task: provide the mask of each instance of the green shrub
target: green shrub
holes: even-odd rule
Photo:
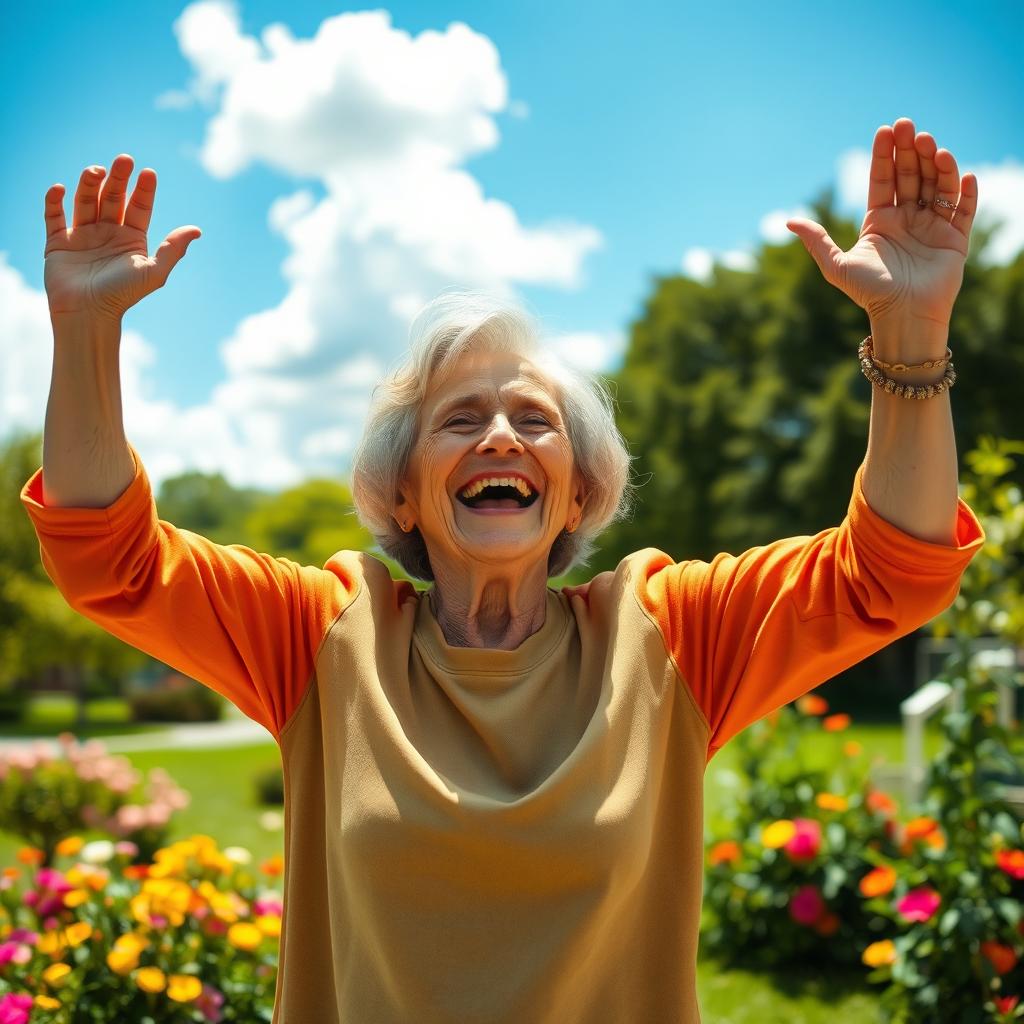
[[[101,742],[94,740],[80,746],[68,732],[59,736],[61,752],[55,756],[45,742],[11,748],[0,755],[0,829],[15,834],[43,852],[43,864],[49,864],[61,839],[84,830],[97,830],[118,839],[132,841],[146,857],[166,840],[174,812],[188,805],[189,798],[162,769],[153,768],[143,789],[140,775],[125,757],[109,756]]]
[[[198,683],[190,683],[184,686],[171,688],[162,688],[134,693],[129,698],[134,722],[193,722],[218,721],[223,717],[224,699],[210,688]]]
[[[269,767],[259,772],[254,776],[253,781],[257,796],[257,802],[261,805],[278,806],[283,805],[284,797],[283,771],[280,765]]]

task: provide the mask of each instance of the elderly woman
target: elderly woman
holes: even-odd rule
[[[826,276],[868,312],[872,339],[861,346],[861,367],[874,383],[868,455],[854,478],[848,514],[839,526],[701,563],[643,549],[583,586],[553,590],[547,580],[581,561],[626,502],[629,459],[604,392],[539,354],[532,322],[513,306],[461,294],[441,296],[415,319],[410,359],[379,385],[352,471],[357,509],[386,552],[431,586],[420,593],[367,553],[337,552],[322,569],[214,542],[159,520],[145,471],[122,429],[117,348],[124,311],[163,282],[199,229],[178,227],[150,259],[145,245],[157,177],[143,169],[126,206],[131,157],[82,172],[68,230],[59,184],[46,193],[46,282],[56,343],[42,466],[22,490],[48,573],[72,606],[109,631],[222,693],[276,737],[285,777],[285,902],[275,1021],[285,1024],[699,1021],[695,969],[702,886],[702,782],[707,761],[737,731],[932,618],[954,600],[962,571],[983,540],[978,521],[957,495],[957,466],[948,392],[954,377],[946,345],[949,316],[960,285],[978,186],[930,136],[902,118],[875,134],[867,214],[858,243],[844,254],[817,223],[790,221]]]

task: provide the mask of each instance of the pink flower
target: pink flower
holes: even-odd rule
[[[928,887],[919,887],[908,892],[898,903],[896,909],[907,921],[926,921],[934,915],[941,903],[941,897],[935,890]]]
[[[789,901],[789,913],[792,919],[798,923],[809,926],[815,923],[821,916],[826,908],[818,887],[811,885],[806,885],[797,889]]]
[[[785,850],[790,859],[795,862],[802,862],[812,860],[819,853],[821,845],[821,824],[814,819],[796,818],[793,822],[796,830],[794,835],[785,845]]]
[[[220,991],[208,984],[204,984],[201,993],[195,1000],[195,1006],[210,1024],[218,1024],[221,1020],[220,1008],[223,1004],[225,997]]]
[[[8,993],[0,1001],[0,1024],[27,1024],[33,1003],[32,995]]]
[[[253,911],[256,916],[271,915],[281,917],[283,908],[280,901],[273,898],[255,900],[253,906]]]

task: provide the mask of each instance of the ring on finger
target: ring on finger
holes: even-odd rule
[[[933,201],[934,204],[945,209],[952,210],[956,210],[956,204],[949,201],[941,197],[936,197]]]

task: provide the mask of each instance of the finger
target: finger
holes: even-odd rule
[[[968,171],[962,178],[960,195],[956,210],[953,216],[952,223],[965,237],[969,237],[970,232],[977,206],[978,190],[976,175]]]
[[[867,210],[893,205],[895,190],[895,167],[893,155],[894,142],[892,126],[884,125],[877,129],[874,139],[870,166]]]
[[[937,187],[937,172],[934,161],[937,146],[934,139],[928,132],[919,132],[915,139],[915,147],[920,162],[921,178],[921,184],[919,200],[921,206],[930,206],[934,198]]]
[[[144,233],[148,231],[153,209],[157,180],[155,171],[150,168],[144,168],[139,174],[125,213],[124,220],[124,225],[140,230]]]
[[[840,276],[842,264],[845,254],[828,234],[825,228],[816,222],[801,218],[792,218],[786,221],[787,228],[797,235],[819,267],[826,281],[834,285]]]
[[[132,157],[126,154],[120,154],[114,159],[109,173],[102,187],[99,198],[99,222],[122,223],[128,182],[134,165]]]
[[[946,220],[951,221],[960,193],[960,180],[957,165],[952,153],[946,149],[938,149],[935,158],[935,163],[938,173],[936,195],[933,200],[932,209]]]
[[[184,255],[190,243],[202,235],[199,228],[194,226],[184,226],[175,229],[170,232],[158,249],[154,257],[156,277],[160,287],[164,284],[171,271]]]
[[[63,184],[57,183],[50,187],[46,193],[44,203],[44,216],[47,240],[57,234],[66,234],[67,228],[63,202],[65,190]]]
[[[896,190],[896,205],[916,204],[919,196],[921,176],[919,158],[914,145],[915,131],[913,122],[907,118],[900,118],[893,124],[893,133],[895,146]]]
[[[101,166],[92,166],[83,171],[76,190],[73,209],[72,227],[95,223],[97,217],[99,188],[106,170]]]

